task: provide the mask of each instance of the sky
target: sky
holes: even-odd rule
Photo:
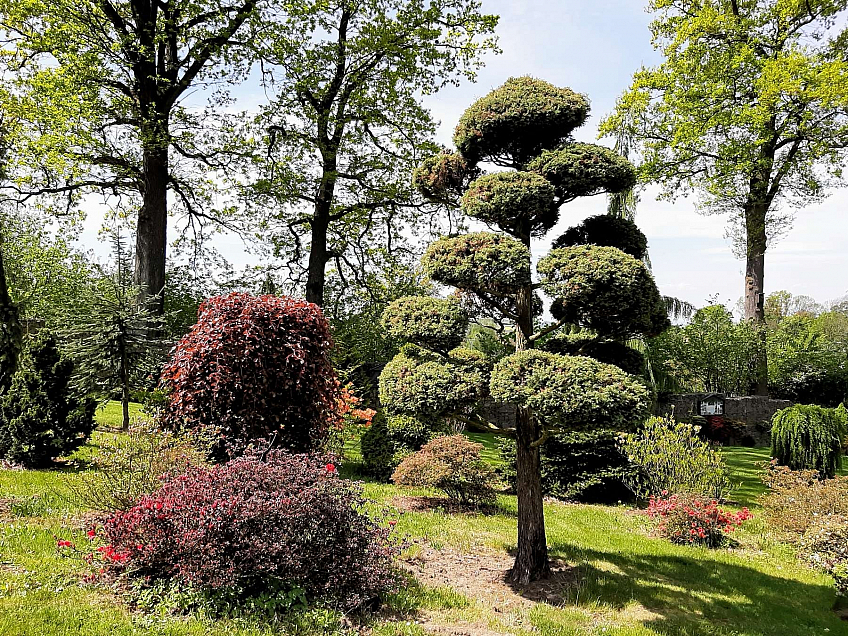
[[[440,123],[438,142],[449,145],[454,125],[466,107],[513,76],[530,75],[587,95],[593,105],[589,122],[574,134],[579,140],[596,142],[598,122],[613,109],[617,97],[629,86],[633,74],[641,65],[658,65],[662,56],[651,47],[649,25],[652,16],[644,11],[645,0],[482,0],[484,12],[499,15],[500,55],[488,55],[476,82],[447,88],[424,101]],[[716,299],[734,308],[742,295],[744,263],[733,255],[726,233],[727,218],[697,214],[693,200],[656,201],[657,188],[643,189],[635,220],[648,238],[651,263],[661,293],[703,306]],[[782,290],[826,302],[848,294],[848,188],[834,191],[824,202],[799,211],[791,231],[766,254],[765,293]],[[562,209],[560,225],[548,234],[550,240],[588,216],[606,211],[606,197],[598,196],[572,202]],[[218,240],[218,248],[237,265],[251,262],[236,238]],[[97,239],[92,221],[81,239],[90,248]],[[233,93],[248,102],[257,95],[246,85]],[[547,250],[542,241],[534,250],[537,256]],[[599,143],[613,145],[608,138]]]

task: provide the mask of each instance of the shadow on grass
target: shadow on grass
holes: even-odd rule
[[[565,544],[552,545],[551,553],[580,564],[580,575],[573,588],[564,592],[565,599],[576,604],[598,604],[620,610],[635,601],[647,610],[641,622],[648,628],[662,634],[734,634],[755,635],[848,634],[848,624],[842,623],[833,611],[835,592],[829,585],[808,583],[766,573],[751,567],[703,558],[703,552],[694,550],[691,556],[640,554],[588,550]]]

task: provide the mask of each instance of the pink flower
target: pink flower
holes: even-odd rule
[[[57,543],[57,547],[66,547],[73,548],[74,546],[75,545],[71,542],[66,540],[58,540]]]

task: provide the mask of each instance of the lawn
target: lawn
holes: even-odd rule
[[[498,634],[558,636],[576,634],[661,635],[767,635],[848,634],[848,627],[831,610],[835,597],[830,578],[799,566],[789,549],[770,540],[757,518],[738,534],[736,547],[718,550],[684,548],[651,536],[646,518],[629,508],[549,503],[545,506],[551,555],[561,560],[566,575],[557,588],[556,604],[525,602],[511,603],[504,597],[468,593],[423,580],[392,599],[380,614],[366,622],[375,635],[442,633],[490,636]],[[235,635],[345,633],[346,620],[334,612],[316,610],[295,614],[283,624],[269,625],[246,620],[213,621],[132,612],[112,590],[80,583],[81,562],[60,557],[54,546],[57,536],[85,543],[80,511],[67,499],[69,483],[78,478],[72,469],[49,471],[0,470],[0,498],[7,501],[0,511],[0,635],[18,636],[185,634]],[[459,554],[493,555],[505,561],[515,544],[515,497],[501,496],[496,515],[450,515],[439,509],[426,512],[388,512],[398,520],[397,528],[428,548]],[[762,491],[756,473],[768,454],[764,449],[732,448],[725,452],[741,483],[736,499],[756,511],[756,495]],[[387,484],[365,483],[366,493],[382,508],[408,492]],[[486,446],[487,459],[496,460],[496,449],[490,436],[471,435]],[[468,562],[469,581],[479,574],[473,561]],[[423,548],[411,548],[409,555],[415,558]]]

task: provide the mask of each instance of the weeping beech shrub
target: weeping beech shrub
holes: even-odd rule
[[[834,410],[812,405],[795,405],[779,411],[773,417],[772,436],[772,455],[780,464],[785,465],[794,470],[812,469],[818,471],[822,477],[832,478],[841,466],[841,454],[842,440],[846,432],[846,428],[843,418]]]

